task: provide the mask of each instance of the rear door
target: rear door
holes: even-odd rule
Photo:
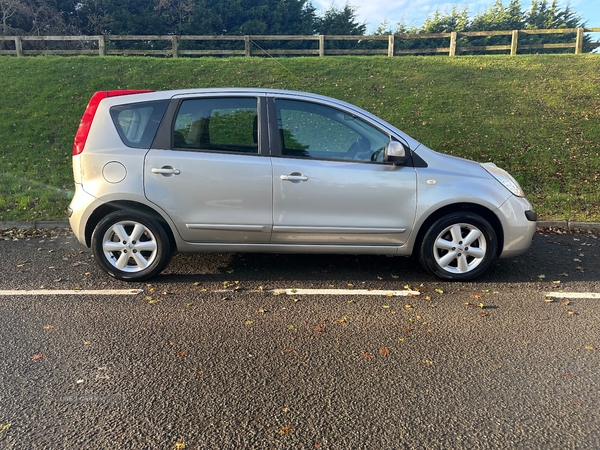
[[[309,101],[283,98],[276,98],[268,104],[276,121],[270,121],[271,127],[277,130],[271,140],[279,142],[278,155],[273,157],[273,226],[272,243],[319,245],[386,246],[396,247],[405,243],[412,230],[416,207],[416,174],[413,167],[396,166],[382,162],[383,150],[390,139],[389,135],[365,120],[341,109]]]
[[[181,237],[188,242],[269,243],[272,221],[272,169],[266,146],[266,133],[261,131],[264,124],[264,107],[260,97],[249,95],[221,95],[180,99],[177,105],[172,122],[161,126],[161,133],[168,129],[169,138],[162,147],[151,149],[145,159],[144,174],[145,196],[167,213],[174,222]]]

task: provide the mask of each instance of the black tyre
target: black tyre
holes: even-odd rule
[[[141,213],[126,211],[115,211],[107,216],[98,223],[92,235],[92,251],[96,261],[101,268],[110,275],[120,280],[133,281],[139,281],[147,279],[161,272],[169,262],[172,254],[171,243],[163,227],[154,219]]]
[[[458,281],[464,281],[473,279],[482,274],[496,258],[498,243],[496,233],[487,220],[477,214],[465,212],[458,212],[444,216],[436,221],[428,230],[424,236],[419,252],[419,259],[423,267],[442,279]]]

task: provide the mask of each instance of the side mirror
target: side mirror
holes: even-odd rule
[[[407,149],[401,142],[395,141],[391,141],[386,145],[385,150],[384,161],[396,164],[405,164],[408,160],[408,154]]]

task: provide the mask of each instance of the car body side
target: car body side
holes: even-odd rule
[[[204,90],[194,90],[137,94],[128,98],[121,97],[107,98],[101,102],[90,130],[85,151],[73,157],[74,175],[76,190],[71,206],[70,222],[78,240],[89,247],[94,226],[110,212],[121,209],[137,210],[155,218],[164,226],[176,251],[232,252],[366,253],[392,255],[411,255],[419,245],[427,228],[438,218],[449,212],[462,211],[476,212],[490,222],[498,238],[498,257],[510,257],[525,252],[529,247],[536,228],[536,221],[523,221],[525,211],[531,210],[531,206],[525,198],[513,195],[506,189],[478,163],[435,152],[398,129],[362,109],[344,102],[324,97],[293,92],[250,89]],[[184,238],[177,230],[178,225],[166,211],[150,200],[146,194],[145,159],[154,150],[166,150],[164,130],[172,129],[173,111],[180,99],[219,95],[234,96],[253,96],[260,99],[260,152],[251,158],[280,159],[293,159],[278,155],[272,108],[269,102],[271,98],[297,99],[325,104],[352,114],[375,125],[409,148],[410,162],[403,166],[382,163],[390,170],[414,172],[414,198],[409,207],[415,207],[412,222],[398,245],[384,240],[384,245],[344,245],[342,241],[332,244],[275,242],[194,242]],[[133,148],[125,146],[109,114],[111,107],[130,102],[146,102],[166,99],[170,102],[151,149]],[[127,199],[123,200],[123,192],[127,192]],[[157,148],[157,140],[162,142]],[[273,178],[279,175],[272,173]]]

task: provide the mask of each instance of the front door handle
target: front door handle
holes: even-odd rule
[[[280,180],[295,182],[303,181],[307,181],[309,177],[302,175],[303,174],[296,172],[294,172],[288,175],[280,175]]]
[[[151,172],[155,174],[172,175],[178,175],[182,172],[178,169],[176,169],[170,166],[164,166],[161,168],[153,168],[152,167]]]

